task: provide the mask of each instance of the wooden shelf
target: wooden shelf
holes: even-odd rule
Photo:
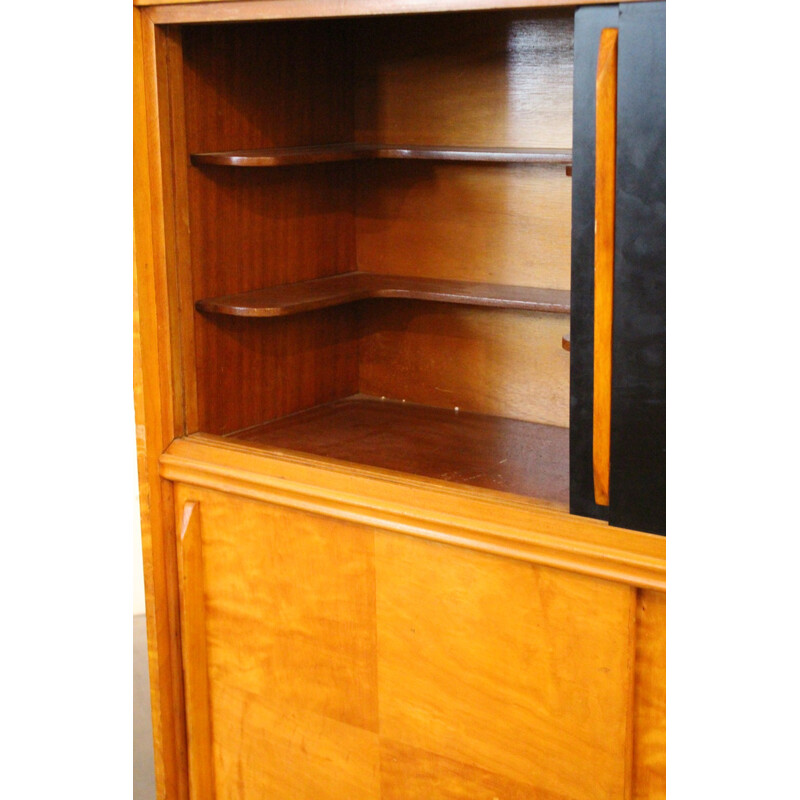
[[[269,317],[284,316],[374,298],[393,298],[414,299],[457,304],[569,314],[570,308],[570,291],[493,284],[383,275],[363,272],[352,272],[334,276],[272,287],[245,293],[201,300],[196,303],[196,310],[207,313],[246,317]]]
[[[510,419],[357,395],[307,410],[241,432],[229,434],[229,438],[257,446],[285,448],[350,462],[533,497],[565,509],[569,500],[568,454],[569,448],[569,429]]]
[[[385,159],[413,159],[467,162],[518,163],[567,166],[571,173],[572,151],[568,149],[546,148],[501,148],[421,146],[409,146],[377,144],[338,143],[332,144],[191,154],[191,163],[196,166],[207,165],[245,167],[269,167],[342,161]]]

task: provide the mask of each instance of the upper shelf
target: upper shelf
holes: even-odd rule
[[[500,148],[380,145],[374,144],[338,143],[332,144],[191,154],[191,163],[196,166],[207,165],[246,167],[269,167],[342,161],[384,159],[413,159],[470,162],[516,163],[572,166],[572,151],[568,149],[546,148]]]
[[[393,298],[416,299],[458,304],[568,314],[570,310],[570,291],[424,278],[391,276],[362,272],[351,272],[334,276],[272,287],[245,293],[201,300],[196,303],[196,309],[203,312],[245,317],[269,317],[284,316],[348,303],[371,298]]]

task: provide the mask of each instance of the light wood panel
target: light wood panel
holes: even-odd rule
[[[381,800],[500,800],[566,800],[564,794],[554,793],[532,786],[530,782],[521,782],[489,770],[396,742],[388,740],[381,742]]]
[[[215,716],[215,758],[218,776],[216,800],[356,800],[377,800],[381,797],[378,734],[300,708],[276,705],[268,693],[254,694],[236,685],[224,684],[215,688],[217,708]]]
[[[355,165],[357,176],[357,269],[372,272],[563,289],[570,288],[570,249],[571,181],[558,166],[510,165],[479,165],[429,162],[384,162]]]
[[[569,332],[569,318],[563,315],[462,307],[444,308],[439,305],[414,301],[381,300],[368,302],[363,309],[359,380],[361,393],[446,408],[458,407],[463,410],[565,427],[569,425],[569,356],[561,347],[561,338]]]
[[[178,566],[180,582],[181,634],[186,702],[190,795],[193,800],[214,800],[214,777],[212,755],[212,734],[209,699],[205,594],[200,509],[198,503],[190,502],[183,507],[179,522]]]
[[[209,670],[217,798],[327,798],[378,797],[378,717],[373,536],[368,529],[260,503],[229,499],[222,495],[179,486],[178,503],[197,501],[201,506]]]
[[[398,742],[528,786],[534,798],[540,790],[546,797],[619,799],[624,793],[634,600],[632,589],[385,533],[375,539],[381,739]],[[435,778],[428,781],[428,797],[438,797]],[[416,759],[405,765],[410,774]],[[395,763],[395,774],[404,769]]]
[[[179,485],[175,500],[201,505],[206,628],[217,797],[436,798],[509,796],[569,800],[622,797],[625,783],[634,646],[635,592],[629,587],[438,544],[270,504],[234,499],[213,491]]]
[[[215,496],[209,505],[201,494],[209,668],[213,686],[226,686],[262,697],[274,707],[303,710],[367,730],[377,732],[376,644],[374,621],[374,559],[371,533],[366,529],[273,506]],[[216,715],[220,707],[212,687],[212,706]]]
[[[666,796],[666,595],[660,592],[641,590],[639,594],[637,608],[636,670],[635,690],[633,800],[663,800]]]
[[[148,10],[156,23],[200,22],[253,20],[383,14],[491,9],[501,6],[509,8],[567,6],[574,5],[574,0],[501,0],[442,0],[354,0],[134,0],[133,6],[156,6]],[[602,3],[606,0],[584,0],[583,5]],[[628,0],[635,3],[641,0]]]
[[[255,499],[334,518],[515,559],[527,563],[541,564],[610,581],[664,591],[666,578],[665,538],[609,526],[602,522],[542,507],[541,503],[475,488],[449,485],[409,477],[399,480],[378,470],[337,464],[327,459],[253,448],[221,437],[199,434],[173,442],[161,459],[161,474],[166,480],[187,482],[242,498]]]
[[[156,785],[159,800],[188,800],[187,762],[182,675],[180,667],[178,592],[175,564],[174,511],[170,484],[159,477],[159,456],[182,428],[182,419],[176,418],[168,306],[160,141],[159,89],[155,74],[157,55],[163,41],[148,16],[134,9],[133,18],[133,191],[134,289],[134,390],[142,529],[142,538]]]
[[[357,141],[369,143],[498,147],[571,147],[572,49],[572,12],[558,11],[373,18],[360,24],[356,80],[355,131]]]

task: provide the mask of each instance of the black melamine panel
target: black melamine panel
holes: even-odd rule
[[[618,25],[618,5],[582,7],[575,13],[574,44],[572,226],[570,385],[570,509],[572,513],[602,519],[607,519],[608,509],[594,503],[592,462],[593,356],[595,161],[595,87],[598,47],[601,29]]]
[[[666,336],[666,236],[665,2],[622,4],[619,17],[615,262],[614,316],[613,323],[610,505],[609,522],[616,525],[664,535],[666,526]]]

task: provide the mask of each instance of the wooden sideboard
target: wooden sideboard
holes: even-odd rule
[[[570,513],[570,358],[570,338],[575,6],[510,0],[265,0],[189,1],[134,5],[134,375],[156,775],[160,799],[263,798],[543,798],[550,800],[665,797],[665,538]]]

